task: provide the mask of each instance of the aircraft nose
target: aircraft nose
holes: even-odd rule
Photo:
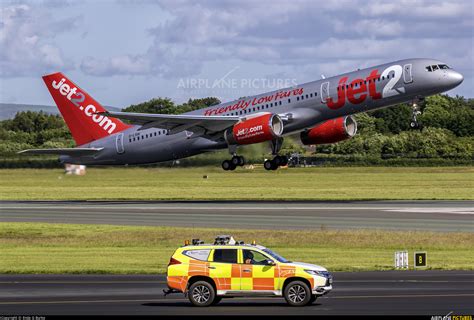
[[[451,86],[455,87],[462,83],[464,79],[462,74],[451,69],[448,75],[448,78]]]

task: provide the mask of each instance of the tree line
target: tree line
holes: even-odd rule
[[[396,158],[417,159],[474,160],[474,99],[466,99],[460,96],[435,95],[427,98],[419,105],[422,113],[417,119],[422,126],[418,129],[410,129],[412,110],[408,104],[401,104],[388,108],[355,115],[358,126],[358,134],[350,139],[336,144],[307,147],[302,146],[297,135],[286,138],[281,153],[290,154],[295,152],[308,156],[320,155],[338,157],[357,156],[357,159],[391,159]],[[0,121],[0,156],[3,161],[15,161],[20,159],[15,153],[20,150],[31,148],[53,148],[74,147],[74,142],[64,121],[60,115],[53,115],[42,112],[23,111],[17,113],[13,119]],[[157,98],[121,109],[126,112],[135,112],[173,114],[179,114],[219,104],[220,100],[214,97],[199,99],[190,99],[182,104],[175,104],[170,98]],[[267,143],[243,148],[253,161],[259,161],[267,155]],[[197,156],[197,163],[216,163],[226,152]]]

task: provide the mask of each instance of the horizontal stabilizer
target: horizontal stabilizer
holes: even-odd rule
[[[32,155],[49,154],[63,155],[74,156],[85,156],[94,154],[102,150],[104,148],[57,148],[53,149],[29,149],[18,152],[20,154]]]

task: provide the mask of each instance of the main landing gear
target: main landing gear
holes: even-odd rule
[[[229,160],[224,160],[222,163],[222,168],[226,171],[231,170],[231,171],[235,170],[237,166],[243,166],[245,163],[245,158],[242,156],[235,155]]]
[[[276,138],[278,139],[271,140],[270,143],[271,148],[272,152],[273,153],[271,154],[276,156],[271,160],[266,160],[264,163],[264,168],[267,170],[274,170],[278,169],[279,166],[284,166],[288,165],[288,157],[284,156],[279,156],[278,154],[281,149],[283,142],[283,138]]]
[[[289,160],[287,156],[281,156],[277,155],[271,160],[266,160],[264,163],[264,168],[267,170],[274,170],[278,169],[279,166],[284,166],[288,165],[288,160]]]

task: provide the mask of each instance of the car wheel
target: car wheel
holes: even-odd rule
[[[301,281],[292,281],[285,287],[284,292],[284,297],[287,303],[292,306],[302,306],[307,305],[310,301],[311,297],[311,293],[308,285]]]
[[[215,298],[215,291],[213,287],[209,282],[205,281],[197,281],[190,286],[188,293],[188,297],[191,303],[196,306],[202,307],[206,307],[210,305],[214,302]]]

